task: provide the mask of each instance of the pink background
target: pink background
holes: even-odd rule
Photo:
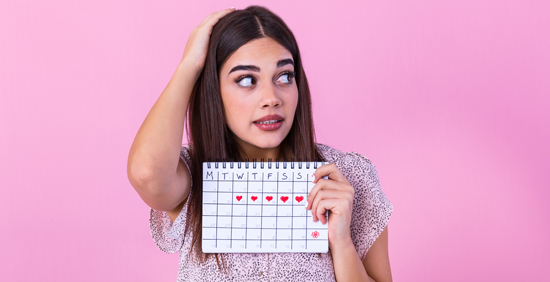
[[[549,281],[550,277],[550,176],[550,16],[550,1],[444,1],[426,0],[422,1],[351,1],[347,2],[293,1],[254,2],[266,6],[286,20],[298,40],[312,91],[318,141],[346,151],[362,152],[376,164],[384,191],[395,206],[389,225],[390,258],[394,281]],[[0,281],[176,281],[178,256],[165,254],[154,245],[149,232],[148,207],[138,196],[126,177],[127,154],[138,128],[174,72],[191,30],[211,12],[232,6],[244,8],[253,2],[238,1],[5,1],[0,2],[0,242]]]

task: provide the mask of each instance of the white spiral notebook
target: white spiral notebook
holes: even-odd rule
[[[323,162],[203,162],[203,205],[202,228],[202,249],[204,253],[264,253],[287,252],[309,252],[324,253],[328,252],[328,221],[324,225],[319,221],[313,223],[311,211],[305,209],[306,199],[314,185],[312,175],[318,167],[327,163]]]

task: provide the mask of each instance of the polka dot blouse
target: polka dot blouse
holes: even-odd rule
[[[174,253],[179,251],[179,268],[177,281],[307,281],[335,281],[335,277],[331,252],[320,254],[315,253],[232,253],[222,254],[226,262],[227,274],[220,270],[213,253],[204,264],[188,258],[192,236],[189,232],[184,238],[184,232],[188,203],[187,201],[173,224],[166,212],[151,209],[150,216],[150,229],[153,240],[161,250],[167,253]],[[323,144],[317,144],[321,153],[329,163],[334,163],[347,179],[355,190],[351,223],[351,238],[362,261],[365,257],[366,253],[387,225],[393,210],[393,206],[381,188],[376,169],[372,162],[361,154],[352,152],[348,153],[340,151]],[[182,146],[180,156],[190,169],[191,163],[188,146]]]

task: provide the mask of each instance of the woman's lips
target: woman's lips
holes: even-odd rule
[[[272,121],[261,122],[263,123],[254,122],[254,126],[255,124],[259,129],[267,131],[271,131],[279,129],[284,121],[285,120],[270,120]]]
[[[280,121],[284,120],[285,119],[281,116],[276,114],[270,114],[272,115],[267,115],[252,122],[254,122],[254,123],[258,122],[273,121],[273,120]]]
[[[284,121],[284,118],[278,115],[267,115],[253,122],[259,129],[267,131],[271,131],[279,129]]]

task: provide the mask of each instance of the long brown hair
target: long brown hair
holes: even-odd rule
[[[284,22],[276,15],[264,7],[258,6],[250,6],[245,9],[232,12],[220,19],[213,29],[204,68],[194,86],[189,105],[189,116],[186,130],[189,140],[193,183],[190,198],[184,235],[191,230],[192,238],[190,256],[193,252],[199,261],[203,262],[208,259],[209,254],[203,254],[200,247],[202,238],[202,163],[211,160],[241,161],[242,149],[237,145],[234,135],[228,127],[224,118],[218,74],[226,60],[239,48],[252,40],[267,37],[271,38],[287,49],[293,56],[296,75],[295,79],[298,89],[298,102],[292,126],[289,133],[280,145],[282,149],[290,150],[292,155],[299,161],[320,161],[325,160],[316,148],[311,106],[311,97],[298,46],[293,34]],[[219,267],[218,254],[214,254]],[[222,264],[225,264],[222,256]]]

